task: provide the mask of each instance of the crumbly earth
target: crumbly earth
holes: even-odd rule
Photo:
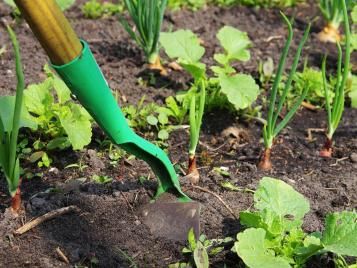
[[[50,170],[40,169],[32,164],[24,162],[25,167],[33,172],[43,172],[43,177],[24,180],[22,185],[24,212],[17,220],[11,219],[12,228],[8,228],[9,216],[5,211],[10,203],[4,178],[0,179],[0,267],[71,267],[75,265],[84,265],[94,267],[133,267],[131,261],[139,267],[165,267],[184,258],[181,251],[184,244],[154,237],[142,222],[139,212],[141,206],[149,201],[149,196],[155,192],[156,183],[153,178],[139,183],[139,176],[154,177],[146,164],[139,160],[119,161],[116,167],[111,165],[107,154],[94,140],[87,149],[80,152],[67,151],[49,152],[54,161]],[[349,108],[344,113],[343,121],[335,137],[335,150],[332,159],[322,159],[317,155],[324,139],[322,132],[313,132],[313,140],[307,140],[307,129],[312,128],[322,128],[326,127],[324,111],[301,110],[290,125],[279,137],[272,153],[274,171],[264,172],[257,170],[256,165],[262,148],[261,137],[261,125],[255,121],[245,122],[234,116],[227,116],[226,111],[215,111],[205,116],[202,133],[201,143],[198,149],[198,163],[201,175],[200,185],[221,196],[236,214],[252,206],[252,194],[245,191],[232,192],[221,187],[222,181],[229,181],[238,187],[255,190],[261,177],[268,176],[282,179],[307,197],[311,204],[311,212],[305,217],[304,229],[309,232],[323,230],[323,219],[328,212],[355,209],[357,205],[357,161],[353,154],[357,152],[357,111]],[[179,72],[171,71],[166,78],[155,77],[154,82],[148,85],[139,82],[140,77],[146,81],[152,76],[146,70],[142,54],[119,24],[116,18],[89,20],[81,16],[80,5],[68,11],[67,15],[79,35],[88,41],[112,89],[121,94],[120,105],[135,104],[144,94],[147,101],[163,102],[164,98],[187,87],[188,77]],[[241,7],[225,8],[209,7],[194,13],[190,11],[166,12],[164,29],[190,28],[202,38],[206,50],[205,63],[212,64],[212,54],[220,50],[214,34],[224,25],[231,25],[247,32],[253,43],[251,60],[236,66],[240,71],[258,76],[258,63],[270,57],[277,63],[284,41],[286,31],[277,9],[260,9]],[[183,189],[195,200],[202,204],[201,219],[201,230],[209,238],[234,236],[242,227],[213,195],[190,187],[189,183],[182,178]],[[328,51],[331,67],[336,59],[334,46],[319,43],[315,35],[324,27],[321,19],[314,20],[319,14],[315,4],[307,3],[284,11],[296,17],[294,49],[308,22],[313,21],[312,36],[306,47],[303,57],[307,57],[310,65],[319,66],[324,53]],[[43,80],[42,68],[48,59],[25,23],[21,22],[13,26],[20,41],[27,85]],[[13,54],[5,29],[1,24],[0,29],[0,48],[4,43],[8,50],[0,57],[0,95],[14,94],[15,82]],[[37,216],[49,211],[69,205],[77,205],[81,211],[64,215],[44,223],[21,236],[12,236],[12,229]],[[183,129],[173,132],[170,137],[168,151],[174,163],[187,164],[188,134]],[[239,267],[242,261],[226,247],[224,252],[211,259],[212,267],[222,267],[224,262],[230,267]],[[88,182],[83,183],[77,178],[90,178],[93,174],[106,175],[115,179],[112,183],[101,185]],[[334,267],[330,255],[313,259],[307,267]],[[0,3],[0,19],[12,23],[9,9]],[[227,179],[211,171],[213,167],[228,167],[230,175]],[[239,138],[224,136],[222,132],[231,126],[240,132]],[[85,170],[63,168],[68,165],[81,161],[88,166]],[[68,258],[71,264],[64,263],[56,252],[58,246]],[[104,134],[96,127],[93,137],[103,140]],[[62,189],[52,192],[48,189]]]

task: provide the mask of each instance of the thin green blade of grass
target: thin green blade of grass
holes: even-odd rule
[[[331,107],[329,93],[327,85],[326,70],[326,64],[327,56],[325,55],[323,59],[322,66],[322,71],[323,85],[325,98],[326,104],[326,108],[328,123],[328,133],[332,132],[331,131],[332,122],[331,113]]]

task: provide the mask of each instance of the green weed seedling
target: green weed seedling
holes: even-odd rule
[[[103,175],[96,175],[96,174],[91,177],[91,181],[95,182],[93,183],[101,184],[105,184],[109,183],[113,181],[113,178]]]
[[[322,67],[322,75],[325,92],[327,119],[328,127],[326,135],[327,138],[324,146],[321,152],[320,151],[320,156],[325,157],[332,157],[332,139],[335,132],[340,122],[344,110],[345,102],[345,89],[349,74],[350,56],[350,41],[351,43],[350,30],[346,4],[341,0],[344,17],[345,43],[345,54],[343,68],[342,72],[342,50],[341,46],[339,42],[337,43],[338,55],[337,69],[336,82],[334,86],[334,94],[332,102],[331,97],[328,93],[328,89],[326,75],[326,55],[323,60]]]
[[[162,75],[166,75],[166,71],[161,64],[159,53],[159,40],[162,22],[167,3],[167,0],[124,0],[127,9],[134,24],[136,30],[134,31],[132,26],[130,26],[128,21],[123,17],[119,18],[121,23],[131,37],[141,48],[144,52],[148,63],[149,63],[149,69],[155,70],[159,70]]]
[[[0,166],[6,178],[8,186],[8,189],[12,198],[12,202],[11,207],[13,212],[16,213],[21,209],[21,195],[20,186],[21,182],[20,175],[20,163],[19,154],[17,151],[19,128],[26,127],[36,129],[37,125],[33,122],[29,113],[23,105],[23,98],[25,83],[23,70],[20,53],[19,45],[15,34],[9,26],[7,29],[13,45],[15,57],[17,83],[16,92],[16,96],[4,96],[0,97]]]
[[[270,170],[272,167],[270,156],[274,140],[283,128],[285,128],[296,112],[309,91],[310,87],[306,85],[302,93],[295,102],[282,120],[278,124],[278,118],[286,101],[288,93],[289,93],[295,72],[300,58],[301,52],[308,37],[310,29],[310,24],[306,29],[297,49],[289,75],[282,91],[279,97],[279,101],[277,101],[278,93],[278,88],[281,81],[282,75],[285,65],[286,60],[292,39],[293,39],[293,31],[291,23],[285,15],[281,13],[284,20],[288,27],[288,37],[283,50],[279,63],[278,68],[270,94],[269,99],[268,119],[267,120],[263,130],[264,145],[265,147],[262,156],[258,165],[261,170]]]
[[[302,226],[304,216],[309,212],[310,206],[308,200],[283,181],[266,177],[261,180],[257,189],[254,195],[254,211],[244,211],[240,213],[240,221],[247,229],[237,234],[237,239],[233,249],[248,267],[254,268],[269,267],[279,267],[284,268],[299,267],[303,267],[312,256],[324,254],[330,252],[339,258],[344,258],[341,256],[357,256],[357,213],[353,211],[347,211],[331,213],[328,214],[325,221],[325,229],[322,233],[316,232],[308,234],[303,231]]]
[[[88,0],[82,7],[82,11],[85,17],[88,18],[92,19],[96,19],[107,16],[111,16],[119,14],[124,10],[124,5],[120,3],[116,4],[115,4],[111,2],[100,2],[97,0]]]
[[[75,4],[75,0],[56,0],[57,4],[58,4],[62,11],[64,11],[70,8]],[[18,16],[22,15],[21,14],[16,5],[14,1],[15,0],[5,0],[3,1],[14,9],[14,14]]]
[[[348,8],[352,7],[354,0],[320,0],[320,10],[327,24],[324,28],[318,35],[319,40],[323,42],[329,42],[336,43],[342,40],[339,29],[340,25],[344,21],[343,6],[344,3],[348,10]]]
[[[201,235],[197,240],[196,238],[193,229],[191,228],[188,234],[188,239],[187,237],[188,245],[182,249],[182,253],[189,258],[187,262],[182,262],[176,263],[169,265],[169,268],[187,268],[191,267],[204,268],[209,268],[209,257],[216,256],[224,250],[224,247],[232,243],[234,239],[230,237],[227,237],[223,239],[210,239],[212,240],[207,239],[205,235]]]

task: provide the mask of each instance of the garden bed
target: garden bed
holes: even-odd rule
[[[105,267],[130,267],[128,256],[140,267],[163,267],[183,259],[181,251],[184,244],[154,237],[143,223],[138,211],[141,206],[149,201],[156,188],[156,182],[153,178],[139,183],[139,176],[153,175],[148,167],[140,160],[121,161],[117,167],[111,166],[105,154],[97,156],[101,149],[95,139],[105,139],[101,130],[95,129],[93,141],[87,149],[80,152],[60,151],[51,154],[54,160],[49,170],[42,169],[43,177],[23,181],[22,190],[26,212],[17,223],[19,227],[22,222],[54,209],[75,204],[81,211],[57,217],[20,236],[12,236],[2,222],[6,222],[4,210],[10,205],[5,179],[0,178],[0,267],[70,267],[77,264]],[[261,140],[261,123],[253,121],[246,122],[223,111],[215,111],[205,116],[198,154],[201,177],[200,185],[221,196],[236,214],[251,207],[253,202],[252,194],[245,191],[230,191],[222,187],[221,183],[227,180],[243,189],[255,189],[260,179],[265,176],[278,178],[286,182],[308,198],[311,204],[311,210],[305,218],[304,229],[309,232],[322,230],[325,216],[328,212],[357,209],[357,187],[357,109],[346,108],[341,125],[335,136],[336,145],[333,158],[324,160],[317,155],[325,138],[322,132],[313,133],[313,140],[307,140],[307,129],[326,127],[325,112],[302,109],[279,137],[272,156],[274,170],[270,172],[259,171],[256,167],[262,147]],[[115,18],[92,20],[84,19],[79,8],[75,7],[67,12],[68,17],[79,35],[89,43],[112,89],[120,94],[120,105],[135,104],[145,93],[147,102],[155,101],[161,105],[165,98],[186,87],[189,78],[177,71],[170,72],[168,77],[162,78],[156,75],[148,87],[139,82],[139,76],[147,80],[152,76],[145,69],[141,52],[131,40]],[[209,63],[219,46],[214,34],[224,25],[230,25],[247,32],[254,45],[251,50],[251,60],[236,67],[257,77],[258,63],[270,56],[277,64],[287,32],[277,9],[258,9],[243,7],[223,8],[209,7],[195,12],[188,11],[170,12],[166,13],[164,28],[188,28],[200,36],[206,49],[204,63]],[[201,219],[201,231],[209,238],[229,236],[234,237],[241,227],[239,223],[213,195],[191,187],[188,181],[182,180],[182,187],[188,195],[202,204]],[[27,84],[42,81],[41,73],[47,58],[25,22],[14,27],[20,42]],[[310,65],[319,67],[324,52],[329,51],[331,65],[336,61],[335,45],[319,44],[315,36],[323,26],[321,19],[313,23],[311,38],[304,51],[303,57],[308,57]],[[0,57],[0,95],[13,94],[15,89],[14,61],[11,53],[6,53]],[[173,163],[187,163],[188,133],[182,129],[172,132],[169,141],[168,152]],[[296,16],[295,35],[300,38],[307,23],[319,15],[315,4],[302,4],[297,7],[286,10],[287,15]],[[209,261],[213,267],[220,267],[224,262],[230,267],[238,267],[240,262],[236,254],[231,253],[228,249]],[[112,183],[102,185],[91,183],[72,183],[76,179],[94,175],[106,175],[115,179]],[[307,267],[334,267],[329,257],[313,259]],[[226,137],[221,133],[230,126],[240,130],[240,137]],[[81,160],[89,167],[81,171],[63,167]],[[0,26],[0,43],[11,47],[5,29]],[[228,167],[229,177],[225,177],[212,171],[213,167]],[[58,246],[69,259],[70,265],[62,262],[55,251]],[[10,22],[9,10],[0,3],[0,16]],[[48,188],[61,188],[62,191],[48,192]],[[291,48],[296,49],[296,40]]]

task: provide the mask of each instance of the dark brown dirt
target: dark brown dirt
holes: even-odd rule
[[[119,162],[117,168],[110,165],[106,151],[101,150],[95,141],[89,148],[97,150],[100,155],[99,161],[105,164],[104,169],[94,163],[91,157],[81,157],[88,155],[89,151],[77,152],[68,151],[52,153],[54,170],[42,170],[44,176],[40,179],[24,180],[22,188],[26,216],[19,219],[18,225],[48,211],[68,205],[77,205],[82,212],[65,215],[45,223],[21,236],[15,237],[0,225],[0,267],[70,267],[76,264],[94,267],[131,267],[127,255],[140,267],[163,267],[182,259],[181,244],[152,236],[137,214],[139,207],[147,202],[155,189],[155,181],[151,179],[141,184],[137,178],[153,174],[142,161]],[[311,211],[306,217],[304,227],[306,231],[317,231],[323,229],[323,219],[328,212],[356,208],[357,166],[349,157],[357,151],[357,110],[346,109],[342,123],[335,137],[335,151],[332,159],[322,159],[317,155],[325,137],[320,133],[314,133],[315,141],[306,141],[306,129],[326,127],[324,111],[314,112],[302,110],[290,125],[280,136],[272,154],[274,171],[266,173],[257,170],[256,166],[262,147],[261,138],[261,124],[242,122],[233,116],[227,118],[226,112],[216,111],[205,116],[201,146],[198,151],[198,161],[201,177],[200,185],[220,195],[235,212],[250,208],[253,202],[251,193],[226,191],[220,185],[225,179],[242,188],[255,189],[260,179],[264,176],[279,178],[290,184],[311,201]],[[138,82],[139,77],[147,75],[140,51],[129,38],[115,18],[111,18],[92,21],[82,18],[78,8],[73,8],[67,14],[79,35],[88,41],[112,89],[118,91],[130,103],[135,103],[145,94],[148,101],[162,102],[164,98],[185,87],[188,77],[172,71],[166,79],[157,78],[156,86],[145,86]],[[206,46],[205,63],[212,64],[212,54],[219,50],[215,35],[218,29],[224,25],[232,25],[248,33],[254,45],[251,51],[252,58],[248,63],[236,65],[244,72],[256,74],[259,61],[271,57],[277,62],[284,42],[285,28],[279,16],[279,11],[238,7],[227,9],[211,7],[194,13],[187,11],[167,13],[165,28],[188,28],[200,35]],[[183,187],[190,196],[202,204],[201,224],[202,232],[210,238],[234,236],[240,228],[239,224],[212,195],[191,189],[187,181],[182,181]],[[46,61],[46,56],[24,22],[14,27],[20,41],[27,83],[39,82],[43,77],[41,71]],[[313,23],[312,36],[304,53],[311,65],[319,66],[321,57],[326,50],[331,54],[331,64],[335,57],[333,46],[318,44],[315,35],[323,27],[320,19]],[[0,55],[0,95],[13,94],[15,86],[14,64],[11,52]],[[187,163],[188,136],[183,129],[171,134],[168,150],[173,163]],[[306,24],[319,14],[315,5],[305,4],[285,12],[297,16],[295,33],[296,37],[292,47],[295,48]],[[225,129],[232,126],[244,129],[245,139],[237,141],[233,148],[220,133]],[[107,175],[113,177],[115,182],[104,185],[89,183],[78,184],[72,181],[82,177],[90,178],[94,174]],[[0,222],[6,222],[5,208],[10,204],[5,181],[0,179]],[[228,267],[238,267],[239,259],[228,251],[211,260],[212,267],[221,267],[225,256]],[[69,164],[78,162],[81,158],[90,167],[81,172],[76,169],[63,169]],[[332,265],[328,258],[320,258],[311,263],[308,267],[328,267]],[[212,172],[212,167],[229,167],[230,178],[225,178]],[[0,29],[0,45],[5,44],[9,51],[11,47],[3,25]],[[70,260],[71,266],[61,262],[55,250],[58,246]],[[10,22],[9,10],[0,3],[0,17]],[[103,139],[101,132],[96,130],[95,138]],[[58,188],[62,191],[47,191],[51,188]],[[33,170],[37,169],[33,166],[29,166]]]

